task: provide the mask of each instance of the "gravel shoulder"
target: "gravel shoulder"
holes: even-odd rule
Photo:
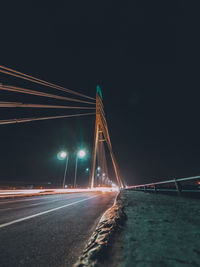
[[[115,266],[126,267],[135,266],[139,267],[146,266],[150,267],[171,266],[200,266],[200,203],[198,199],[193,199],[157,194],[153,194],[141,192],[137,192],[130,190],[126,190],[120,193],[120,199],[123,203],[126,220],[122,228],[113,236],[112,245],[109,250],[109,254],[107,260],[107,266],[111,267]]]

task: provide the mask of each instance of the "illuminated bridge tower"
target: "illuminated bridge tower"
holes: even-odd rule
[[[93,188],[94,186],[94,182],[96,165],[98,149],[98,144],[101,142],[106,142],[111,158],[115,173],[117,182],[120,188],[124,188],[124,183],[121,177],[118,165],[112,149],[112,147],[109,133],[106,119],[104,111],[104,108],[102,100],[102,94],[101,89],[99,85],[97,85],[96,100],[96,120],[95,124],[94,141],[94,145],[93,156],[91,172],[91,178],[90,187]]]

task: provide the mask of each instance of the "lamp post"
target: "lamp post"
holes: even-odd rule
[[[79,157],[81,159],[85,157],[86,153],[84,150],[81,150],[77,153],[76,158],[75,171],[74,184],[74,188],[76,188],[77,173],[78,161]]]
[[[106,174],[104,172],[102,175],[102,185],[106,183],[105,182]]]
[[[97,168],[97,185],[100,185],[100,179],[101,175],[100,177],[101,170],[101,167],[99,165]]]
[[[90,183],[90,176],[91,178],[90,173],[90,169],[88,168],[87,167],[85,171],[88,172],[89,180]]]
[[[64,174],[63,180],[63,184],[62,185],[64,189],[65,187],[66,173],[67,172],[68,164],[68,157],[67,152],[63,151],[62,151],[58,153],[57,156],[59,160],[64,160],[66,157],[66,162]]]

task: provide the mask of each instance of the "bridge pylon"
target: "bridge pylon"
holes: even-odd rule
[[[105,141],[107,144],[108,148],[111,158],[115,173],[117,182],[119,187],[120,188],[124,188],[125,186],[124,182],[121,176],[117,161],[113,152],[111,141],[108,129],[108,127],[105,115],[103,103],[102,98],[102,93],[100,88],[101,87],[97,85],[96,100],[96,119],[95,123],[94,140],[93,158],[92,161],[91,176],[90,187],[94,189],[94,184],[95,172],[97,157],[98,146],[99,142]],[[102,138],[103,135],[103,140]]]

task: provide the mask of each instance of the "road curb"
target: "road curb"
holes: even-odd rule
[[[114,232],[120,228],[122,224],[125,219],[125,214],[123,210],[123,203],[121,199],[120,198],[120,192],[116,198],[114,205],[105,212],[101,218],[99,222],[86,247],[82,253],[78,261],[74,266],[75,267],[92,267],[100,265],[98,263],[102,261],[106,252],[109,248],[111,238]]]

